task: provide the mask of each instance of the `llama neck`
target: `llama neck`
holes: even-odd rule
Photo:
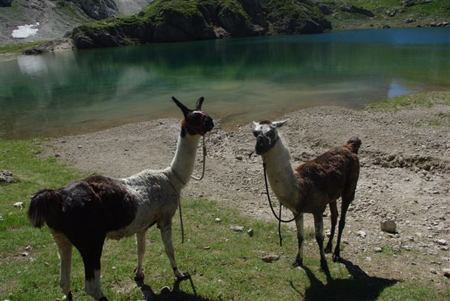
[[[263,161],[266,165],[267,176],[271,187],[280,202],[285,206],[294,211],[299,200],[299,196],[300,184],[295,175],[290,162],[291,157],[288,148],[284,145],[283,141],[280,137],[278,141],[273,148],[263,155]]]
[[[197,149],[200,137],[199,135],[192,136],[186,133],[184,136],[180,135],[178,139],[177,148],[175,155],[170,166],[170,170],[174,176],[173,178],[178,182],[180,187],[183,188],[189,181],[193,172],[196,156]]]

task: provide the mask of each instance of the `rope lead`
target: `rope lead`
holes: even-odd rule
[[[270,207],[273,214],[278,221],[279,222],[278,226],[279,238],[280,246],[282,246],[281,226],[281,223],[288,223],[293,221],[297,219],[297,217],[301,214],[300,210],[292,219],[288,220],[282,220],[281,217],[282,210],[281,201],[280,203],[279,216],[277,216],[273,207],[272,202],[270,196],[268,185],[266,167],[266,163],[263,163],[264,176],[266,191]]]

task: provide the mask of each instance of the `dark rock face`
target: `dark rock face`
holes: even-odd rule
[[[12,4],[13,0],[0,0],[0,7],[10,7]]]
[[[428,4],[432,2],[432,0],[403,0],[401,3],[402,6],[405,7],[409,7],[422,4]]]
[[[361,14],[370,17],[374,17],[375,15],[369,10],[351,5],[349,6],[340,6],[339,9],[344,12],[355,13]]]
[[[188,2],[176,0],[156,0],[136,16],[111,20],[106,20],[96,25],[82,26],[75,29],[71,34],[75,46],[80,49],[117,46],[158,42],[173,42],[212,39],[231,37],[257,36],[271,34],[287,34],[320,33],[331,28],[330,22],[326,20],[318,7],[306,1],[278,0],[215,0],[211,1],[193,0]]]
[[[67,0],[74,3],[78,6],[91,18],[96,20],[100,20],[106,18],[115,16],[118,10],[118,9],[114,0]]]

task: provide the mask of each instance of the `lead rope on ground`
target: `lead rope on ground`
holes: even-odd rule
[[[192,175],[191,176],[192,179],[199,181],[203,179],[205,173],[206,157],[207,154],[206,149],[205,140],[205,136],[203,136],[203,143],[202,147],[203,151],[203,170],[201,176],[198,178]],[[179,205],[180,222],[182,239],[182,244],[184,244],[184,227],[182,215],[181,199],[180,198]]]
[[[266,167],[266,163],[263,163],[264,177],[265,182],[266,192],[271,210],[276,219],[277,219],[279,223],[278,228],[279,236],[280,246],[282,246],[281,226],[281,223],[288,223],[293,221],[297,219],[297,217],[301,214],[300,210],[292,219],[288,220],[282,220],[281,217],[281,209],[282,211],[281,205],[281,201],[280,204],[279,216],[277,216],[273,207],[272,202],[270,196],[268,185]]]

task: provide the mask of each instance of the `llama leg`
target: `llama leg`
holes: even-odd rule
[[[101,272],[101,259],[102,249],[105,237],[103,239],[97,240],[92,240],[96,243],[87,244],[82,247],[84,248],[78,248],[82,256],[85,268],[85,290],[87,294],[91,296],[95,299],[101,301],[106,301],[108,300],[103,294],[101,290],[100,276]]]
[[[296,259],[293,264],[293,266],[302,266],[303,264],[303,251],[304,231],[304,225],[303,214],[299,214],[299,216],[295,219],[297,231],[298,245],[298,253]]]
[[[173,245],[172,240],[172,225],[171,220],[169,223],[162,225],[158,224],[158,227],[160,230],[166,253],[169,259],[174,273],[178,280],[179,279],[183,279],[187,277],[187,275],[180,272],[177,266],[175,258]]]
[[[60,233],[56,233],[52,231],[53,236],[56,243],[58,247],[58,251],[61,261],[60,286],[63,292],[66,296],[69,301],[73,300],[72,294],[70,290],[70,276],[71,266],[72,252],[73,246],[64,234]]]
[[[325,253],[331,253],[332,251],[332,241],[334,237],[337,221],[338,216],[337,203],[335,200],[334,202],[333,202],[329,204],[331,216],[330,218],[331,222],[331,231],[329,240],[327,245],[325,249]]]
[[[333,261],[336,262],[340,261],[340,246],[341,238],[345,225],[346,213],[350,204],[353,199],[353,197],[351,198],[343,198],[342,202],[341,211],[341,216],[339,221],[339,225],[338,236],[336,245],[333,256]]]
[[[321,258],[320,263],[321,268],[325,273],[329,273],[329,271],[323,246],[324,239],[323,228],[323,220],[322,213],[314,214],[315,233],[316,240],[318,244]]]
[[[137,251],[138,261],[138,265],[136,269],[135,276],[135,280],[140,281],[144,280],[144,275],[142,266],[143,258],[145,251],[146,247],[145,243],[146,237],[146,230],[136,233]]]

